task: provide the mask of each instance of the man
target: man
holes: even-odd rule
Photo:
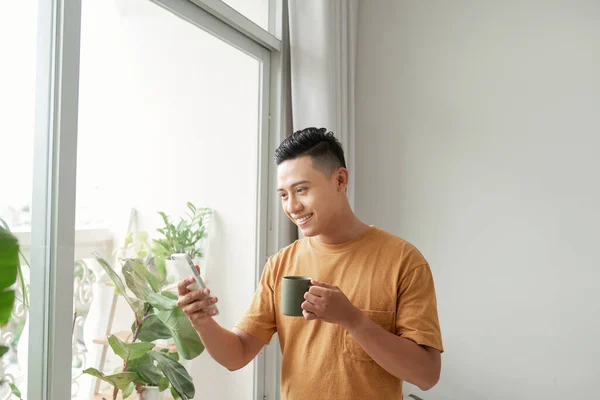
[[[427,391],[436,384],[440,374],[442,345],[433,278],[428,263],[418,250],[409,243],[378,228],[364,224],[353,213],[347,199],[348,176],[342,147],[333,134],[324,129],[308,128],[297,132],[282,142],[275,152],[278,178],[278,189],[284,212],[302,231],[305,238],[288,246],[269,258],[253,301],[245,315],[231,331],[221,327],[211,318],[213,314],[204,308],[217,302],[216,298],[201,299],[210,294],[209,290],[189,292],[186,288],[194,279],[188,279],[180,282],[178,304],[190,319],[212,357],[230,370],[236,370],[248,364],[270,340],[274,333],[278,332],[282,353],[281,398],[287,400],[322,399],[402,399],[402,381],[408,381]],[[304,318],[284,316],[281,311],[281,279],[288,275],[311,276],[313,284],[302,305]]]

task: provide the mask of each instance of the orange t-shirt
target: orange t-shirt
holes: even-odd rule
[[[269,258],[253,300],[244,317],[236,324],[237,328],[268,344],[273,334],[278,332],[282,354],[281,387],[281,399],[287,400],[324,399],[331,400],[402,399],[402,382],[375,363],[346,330],[338,325],[317,320],[308,321],[301,317],[284,316],[281,311],[281,281],[284,276],[292,275],[309,276],[317,280],[338,286],[353,304],[375,322],[387,330],[417,343],[443,351],[434,285],[429,265],[420,252],[406,241],[375,227],[370,227],[364,234],[348,242],[334,245],[323,244],[314,238],[305,238],[290,245]]]

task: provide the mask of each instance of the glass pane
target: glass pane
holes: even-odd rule
[[[228,5],[264,29],[269,31],[269,5],[270,1],[280,1],[278,0],[222,0]]]
[[[30,242],[33,159],[33,150],[35,109],[37,22],[37,1],[18,1],[0,0],[0,47],[3,55],[0,70],[0,219],[18,238],[25,257],[21,259],[23,280],[19,279],[15,285],[16,297],[9,322],[0,328],[0,344],[9,347],[8,351],[0,360],[0,382],[3,375],[7,381],[14,384],[26,397],[27,381],[28,310],[26,304],[28,303],[27,286],[29,282],[29,270],[26,263],[30,258],[29,246]],[[5,399],[10,389],[8,384],[0,385],[0,399]]]
[[[122,296],[114,297],[114,288],[104,270],[91,255],[94,250],[107,261],[123,279],[126,273],[171,292],[180,278],[190,275],[188,270],[177,270],[169,261],[162,270],[164,257],[179,248],[174,241],[163,242],[167,249],[159,252],[155,241],[166,237],[156,230],[165,226],[159,211],[165,212],[174,224],[191,212],[185,203],[192,202],[198,209],[207,207],[214,211],[212,218],[203,219],[208,235],[198,242],[186,239],[198,232],[198,225],[180,229],[178,242],[190,244],[186,251],[198,247],[204,255],[195,257],[212,292],[220,298],[218,322],[228,329],[240,318],[250,302],[254,291],[257,203],[258,144],[260,101],[260,62],[148,1],[116,2],[101,0],[83,0],[81,50],[76,224],[78,232],[87,234],[77,243],[76,256],[83,260],[76,270],[78,318],[75,325],[74,353],[80,361],[74,375],[73,391],[77,399],[112,398],[112,389],[81,370],[91,367],[108,374],[122,369],[123,363],[107,344],[105,332],[130,342],[137,332],[134,313]],[[202,398],[225,399],[251,399],[253,394],[253,366],[231,373],[218,365],[205,353],[182,363],[192,376],[196,391]],[[145,258],[151,248],[155,264],[142,263],[142,271],[150,271],[156,279],[134,273],[136,264],[130,262],[124,268],[118,257]],[[159,338],[154,344],[170,351],[176,348],[171,338]],[[144,299],[144,291],[154,287],[144,286],[129,295]],[[137,340],[153,340],[138,334]]]

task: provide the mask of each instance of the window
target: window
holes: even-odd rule
[[[36,63],[37,1],[0,1],[0,47],[3,53],[3,58],[0,64],[0,217],[23,243],[26,235],[22,232],[30,230],[33,168],[34,160],[33,151],[35,111]],[[11,318],[8,324],[0,328],[0,344],[9,347],[9,351],[0,359],[0,379],[4,378],[18,389],[25,392],[27,387],[27,360],[28,296],[23,296],[23,283],[29,283],[29,270],[23,261],[23,280],[19,279],[15,288],[17,299],[14,304]],[[0,385],[0,398],[7,398],[11,390],[8,385]],[[27,259],[30,254],[24,249]]]
[[[224,0],[224,2],[265,30],[269,30],[269,8],[275,0]]]
[[[37,1],[0,1],[0,46],[6,57],[0,65],[0,114],[0,148],[2,152],[0,159],[0,166],[2,186],[0,190],[0,215],[10,226],[13,231],[29,230],[31,216],[30,214],[32,191],[34,124],[35,118],[36,52],[37,18]]]
[[[148,1],[140,1],[134,9],[123,12],[113,2],[84,0],[82,7],[76,222],[79,227],[99,226],[109,231],[116,249],[123,246],[132,209],[136,209],[137,221],[133,232],[146,232],[151,239],[163,237],[155,230],[165,226],[158,211],[164,211],[175,224],[188,211],[186,203],[191,202],[197,207],[208,207],[215,212],[209,226],[209,239],[204,244],[205,256],[197,260],[213,294],[220,298],[218,322],[231,328],[250,304],[255,283],[258,211],[258,178],[261,135],[261,60],[238,49],[187,21]],[[103,334],[110,323],[110,334],[130,336],[134,315],[125,302],[119,299],[114,315],[109,315],[113,300],[111,292],[100,278],[94,285],[94,299],[85,321],[85,329],[81,329],[80,348],[86,351],[84,368],[97,366],[106,374],[122,366],[122,361],[108,348],[104,361],[100,363],[106,341]],[[186,363],[196,387],[205,396],[216,398],[253,399],[254,364],[234,373],[224,372],[206,352]],[[78,397],[85,400],[92,385],[96,394],[110,396],[112,388],[105,384],[95,387],[97,382],[89,375],[82,375],[75,381]],[[167,273],[168,287],[174,287],[178,276],[190,276],[186,271],[173,271],[169,262]],[[102,255],[118,270],[119,263],[110,251]],[[90,261],[91,272],[105,278],[103,271]]]
[[[267,230],[267,185],[270,161],[269,121],[272,105],[271,52],[278,50],[278,40],[266,30],[273,27],[274,1],[230,4],[254,23],[247,22],[237,11],[227,11],[236,23],[209,8],[229,9],[219,0],[135,0],[123,1],[77,0],[66,2],[52,1],[0,2],[0,40],[10,61],[0,64],[0,104],[3,110],[0,127],[2,186],[0,190],[0,214],[18,234],[25,256],[31,264],[29,299],[32,305],[18,345],[8,366],[25,398],[43,399],[56,398],[97,399],[106,388],[82,370],[92,367],[108,372],[120,362],[106,345],[104,332],[125,332],[131,328],[131,315],[121,301],[113,302],[114,291],[103,271],[90,255],[93,250],[117,267],[116,252],[123,243],[134,214],[138,217],[134,230],[148,232],[151,240],[162,223],[158,211],[165,211],[175,221],[185,213],[187,201],[214,211],[200,264],[210,287],[220,299],[218,322],[230,328],[248,306],[269,248]],[[233,374],[216,367],[207,352],[185,364],[199,389],[214,388],[213,398],[255,398],[263,395],[265,362],[261,356],[255,363]],[[230,382],[217,386],[208,384],[215,380]]]

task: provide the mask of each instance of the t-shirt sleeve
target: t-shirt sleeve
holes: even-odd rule
[[[244,315],[234,326],[266,344],[268,344],[276,331],[275,306],[274,295],[274,276],[273,265],[270,258],[263,271],[260,282],[252,300],[251,304]]]
[[[443,349],[440,326],[438,318],[437,303],[433,278],[429,265],[425,264],[415,268],[402,277],[399,286],[396,317],[396,331],[399,336],[409,339],[420,345],[431,347],[443,352]]]

